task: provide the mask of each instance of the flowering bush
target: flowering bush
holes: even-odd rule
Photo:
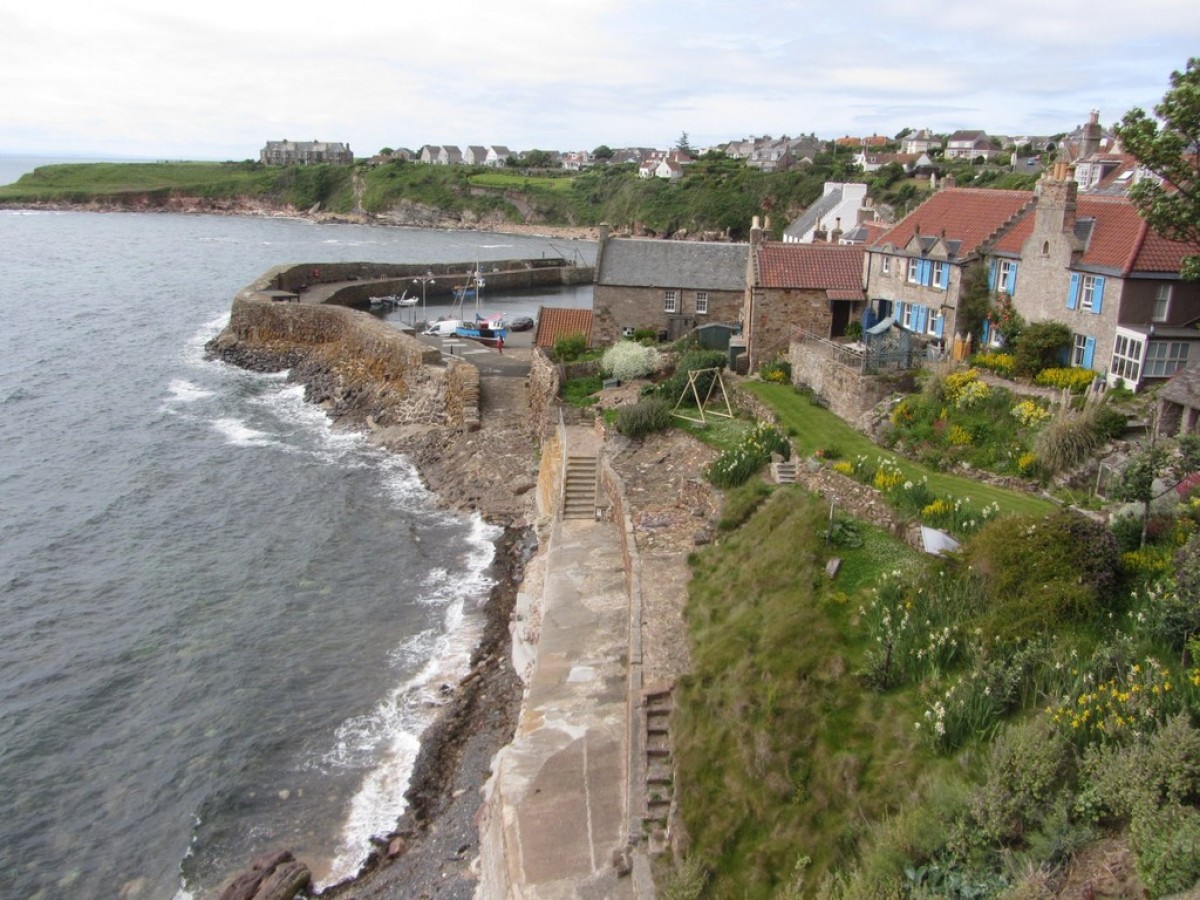
[[[656,348],[627,340],[622,340],[611,346],[604,352],[601,363],[601,369],[610,377],[623,381],[627,381],[647,376],[658,370],[661,365],[661,355]]]
[[[1020,455],[1017,460],[1017,464],[1020,474],[1027,477],[1036,474],[1038,462],[1037,454],[1031,451],[1029,451]]]
[[[834,463],[832,467],[835,471],[843,475],[853,477],[855,473],[854,465],[851,462],[842,460]]]
[[[760,377],[765,381],[771,383],[787,384],[791,382],[791,375],[792,371],[791,364],[787,359],[777,358],[763,364],[760,369]]]
[[[1037,425],[1049,418],[1050,414],[1049,410],[1032,400],[1025,400],[1018,403],[1012,408],[1011,413],[1024,427],[1032,427]]]
[[[987,400],[991,394],[991,390],[985,382],[977,381],[972,381],[964,385],[954,404],[961,409],[968,409],[978,406]]]
[[[1034,380],[1037,385],[1059,388],[1067,388],[1073,393],[1082,393],[1089,388],[1098,374],[1089,368],[1052,368],[1044,369],[1037,374]]]
[[[943,390],[946,401],[954,405],[958,405],[958,401],[967,386],[978,382],[978,369],[971,369],[954,372],[946,376],[943,382]]]
[[[878,462],[878,466],[873,477],[872,482],[875,488],[884,492],[901,485],[904,481],[904,475],[897,463],[892,460],[881,457]]]
[[[1155,731],[1180,710],[1183,702],[1170,671],[1151,656],[1098,683],[1090,672],[1081,677],[1079,688],[1048,709],[1052,722],[1081,743],[1127,741]]]
[[[785,459],[790,458],[790,444],[785,436],[775,426],[765,422],[758,422],[741,440],[737,446],[725,452],[709,466],[706,474],[710,482],[721,488],[735,487],[744,483],[765,466],[770,460],[772,453],[780,453]]]
[[[947,439],[950,444],[957,446],[966,446],[972,444],[972,438],[970,432],[966,429],[959,425],[952,425],[947,432]]]
[[[986,369],[1006,377],[1011,377],[1015,367],[1015,356],[1007,353],[992,352],[977,354],[971,358],[971,367]]]

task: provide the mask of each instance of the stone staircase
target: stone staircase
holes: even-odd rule
[[[596,456],[568,454],[564,473],[562,514],[562,518],[595,518],[596,512],[598,461]]]
[[[796,482],[797,463],[793,460],[778,460],[771,463],[771,471],[774,481],[779,484],[791,484]]]
[[[642,692],[646,733],[643,742],[646,759],[646,811],[644,826],[650,852],[655,855],[668,850],[670,819],[675,798],[674,789],[674,771],[669,723],[673,707],[672,687],[649,687]]]

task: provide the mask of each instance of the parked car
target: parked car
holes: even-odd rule
[[[525,331],[532,330],[535,324],[534,319],[528,316],[516,316],[508,324],[509,331]]]

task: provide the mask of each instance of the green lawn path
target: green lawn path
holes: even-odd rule
[[[861,454],[869,458],[884,457],[895,462],[907,478],[915,481],[927,476],[930,490],[939,496],[950,498],[969,498],[976,509],[995,502],[1002,514],[1046,514],[1057,508],[1055,504],[1037,495],[998,487],[966,477],[935,471],[880,447],[828,410],[812,403],[809,398],[787,385],[749,381],[740,386],[775,411],[785,432],[789,435],[799,455],[806,456],[820,449],[835,447],[841,451],[842,458],[851,459]]]

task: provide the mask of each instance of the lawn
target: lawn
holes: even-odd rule
[[[934,470],[883,449],[828,410],[812,403],[809,398],[789,386],[762,382],[747,382],[742,387],[773,409],[779,417],[780,425],[789,436],[799,455],[804,456],[835,447],[844,459],[862,454],[870,458],[882,457],[894,461],[906,478],[916,481],[927,476],[930,490],[938,495],[970,499],[977,509],[995,502],[1002,514],[1043,514],[1057,508],[1052,502],[1036,495],[993,486],[970,478]]]
[[[528,176],[514,173],[489,172],[471,175],[470,182],[473,186],[511,190],[545,190],[559,192],[568,192],[571,188],[573,179],[569,177]]]

